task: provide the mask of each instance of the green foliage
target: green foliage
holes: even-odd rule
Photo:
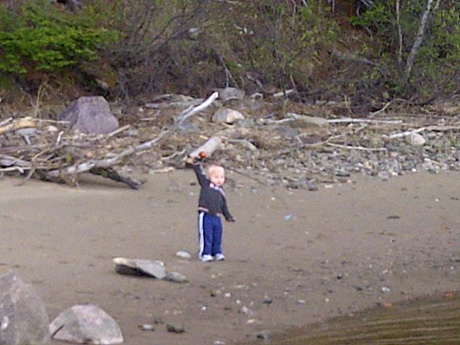
[[[378,1],[363,14],[353,19],[353,24],[367,29],[374,41],[375,53],[374,59],[378,59],[380,65],[387,66],[387,73],[383,82],[395,93],[402,94],[416,90],[422,95],[428,97],[435,93],[447,93],[455,91],[458,86],[458,76],[460,71],[460,14],[458,1],[445,1],[438,7],[433,7],[428,24],[427,29],[424,33],[422,44],[417,54],[414,67],[408,81],[406,62],[415,42],[423,14],[426,10],[427,0],[418,0],[406,2],[401,1],[400,16],[398,22],[395,0],[389,1]],[[378,79],[383,76],[373,75]]]
[[[29,1],[17,12],[8,11],[4,6],[0,7],[0,16],[1,20],[0,31],[0,71],[15,74],[23,74],[28,72],[41,71],[56,73],[63,69],[78,65],[84,62],[96,59],[98,46],[116,39],[115,32],[102,28],[98,28],[94,20],[87,16],[74,16],[51,5],[49,1]]]
[[[406,73],[408,57],[414,45],[422,16],[426,9],[427,0],[400,1],[399,20],[397,15],[396,0],[374,0],[353,19],[355,0],[339,1],[334,12],[326,1],[308,0],[262,0],[240,1],[166,0],[86,0],[81,10],[75,13],[67,11],[61,5],[49,0],[25,0],[15,3],[14,10],[7,8],[0,0],[0,89],[11,80],[21,86],[34,84],[27,92],[35,92],[45,76],[55,76],[56,85],[72,84],[78,87],[96,87],[95,79],[102,79],[109,84],[111,95],[128,97],[157,92],[183,92],[200,96],[208,90],[228,85],[246,88],[246,91],[260,91],[260,82],[267,87],[290,88],[295,87],[306,94],[327,98],[346,94],[355,100],[365,94],[372,98],[377,94],[412,96],[414,92],[429,97],[431,93],[446,93],[458,90],[460,69],[460,2],[456,0],[442,0],[433,11],[410,73]],[[119,95],[114,93],[112,86],[118,86]]]

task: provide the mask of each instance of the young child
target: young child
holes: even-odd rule
[[[193,159],[192,166],[195,172],[201,188],[199,200],[198,215],[199,245],[199,259],[204,262],[226,260],[222,250],[222,240],[223,230],[221,216],[223,215],[227,221],[234,222],[235,220],[228,210],[224,191],[222,187],[225,181],[225,171],[223,167],[216,165],[210,165],[207,170],[207,174],[205,174],[202,167],[201,160],[205,155],[200,153],[200,158]]]

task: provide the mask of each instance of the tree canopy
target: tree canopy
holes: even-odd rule
[[[66,6],[66,1],[0,1],[0,89],[9,90],[19,87],[35,94],[44,80],[64,94],[69,87],[90,93],[109,92],[111,97],[134,98],[153,93],[176,92],[200,95],[216,87],[233,86],[252,91],[267,92],[271,90],[296,89],[299,100],[332,100],[346,95],[363,101],[373,98],[405,97],[426,101],[458,92],[460,83],[460,3],[455,0],[362,0],[358,1],[284,0],[214,1],[192,0],[83,0],[79,8]],[[107,86],[101,90],[101,81]]]

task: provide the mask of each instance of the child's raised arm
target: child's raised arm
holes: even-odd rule
[[[203,170],[201,162],[202,162],[202,160],[206,158],[206,153],[204,152],[200,152],[199,156],[195,157],[188,156],[185,160],[186,166],[191,166],[195,172],[200,186],[204,186],[209,185],[210,182]]]
[[[192,167],[196,174],[200,186],[205,186],[209,185],[209,180],[203,170],[202,165],[200,160],[196,161],[192,164]]]

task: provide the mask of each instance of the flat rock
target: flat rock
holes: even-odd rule
[[[230,109],[225,107],[220,107],[214,114],[212,118],[212,121],[218,123],[234,124],[245,119],[244,115],[241,113],[235,110]]]
[[[176,272],[172,272],[168,274],[163,278],[163,279],[167,281],[178,283],[184,283],[188,282],[188,280],[186,276],[180,273]]]
[[[108,103],[101,95],[96,97],[81,97],[70,104],[67,108],[62,111],[58,117],[60,121],[69,121],[71,129],[80,131],[81,133],[90,134],[106,134],[116,130],[119,126],[118,121],[111,111]]]
[[[12,271],[0,275],[0,344],[12,345],[29,344],[39,345],[48,344],[50,339],[48,329],[49,319],[43,302],[33,287],[25,283]]]
[[[57,318],[53,320],[49,327],[49,331],[54,339],[75,343],[86,344],[103,344],[107,345],[114,344],[118,344],[123,342],[123,337],[120,328],[114,319],[103,310],[96,306],[91,304],[84,305],[76,305],[60,314]]]
[[[120,274],[128,275],[141,276],[147,276],[162,279],[166,276],[166,272],[164,267],[164,263],[160,261],[139,259],[133,259],[118,257],[113,259],[113,260],[116,265],[116,272]]]

